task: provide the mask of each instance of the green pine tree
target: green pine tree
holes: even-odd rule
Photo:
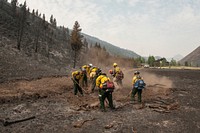
[[[81,34],[81,30],[83,29],[81,29],[79,24],[78,21],[75,21],[75,23],[72,31],[70,36],[71,42],[71,47],[74,52],[73,59],[73,68],[77,67],[76,66],[77,60],[78,60],[78,56],[80,53],[81,49],[83,45],[82,40],[83,36]]]

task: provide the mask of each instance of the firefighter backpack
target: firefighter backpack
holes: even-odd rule
[[[134,85],[135,88],[140,89],[144,89],[146,85],[147,84],[143,81],[145,80],[139,79],[139,81],[138,79]]]
[[[104,84],[103,82],[103,88],[107,90],[105,91],[108,91],[113,92],[115,88],[114,83],[113,82],[108,80],[108,82],[107,80]]]

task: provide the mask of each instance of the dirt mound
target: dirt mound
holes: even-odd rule
[[[67,86],[69,90],[70,89],[72,88],[72,84],[67,84],[67,78],[65,77],[61,77],[59,78],[45,78],[36,80],[28,81],[24,80],[13,82],[6,82],[1,84],[0,89],[0,103],[14,102],[18,101],[35,100],[39,99],[40,98],[45,98],[57,95],[59,95],[65,92],[67,88],[66,88]]]

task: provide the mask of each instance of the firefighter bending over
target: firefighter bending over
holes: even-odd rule
[[[96,83],[97,88],[98,86],[99,92],[100,108],[103,112],[107,110],[105,110],[105,106],[104,102],[106,99],[106,97],[109,103],[109,106],[111,110],[114,109],[115,109],[113,105],[112,93],[114,89],[114,85],[113,82],[110,81],[109,77],[106,77],[108,76],[104,73],[102,73],[97,77],[96,82]]]
[[[77,95],[78,92],[78,90],[83,97],[83,92],[81,86],[80,88],[79,82],[83,75],[82,71],[76,71],[72,72],[72,78],[74,85],[74,95]]]
[[[83,71],[82,83],[82,87],[86,87],[84,86],[88,87],[88,78],[90,71],[90,70],[93,65],[91,64],[87,64],[89,65],[83,65],[81,68],[82,73]]]
[[[92,68],[90,72],[91,88],[91,92],[93,93],[95,89],[96,85],[96,80],[100,73],[101,73],[101,69],[97,67],[92,67]]]

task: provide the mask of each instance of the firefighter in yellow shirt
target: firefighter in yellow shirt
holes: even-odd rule
[[[113,74],[111,75],[115,78],[113,80],[120,86],[122,87],[122,79],[124,78],[124,74],[123,73],[118,66],[117,63],[113,63],[114,71],[113,69],[112,73],[109,74]]]
[[[90,68],[94,65],[90,64],[87,64],[89,65],[85,65],[81,67],[81,71],[83,72],[82,83],[83,88],[84,86],[88,87],[88,77],[90,72]]]
[[[141,103],[142,99],[142,95],[141,97],[142,93],[142,90],[146,84],[143,82],[142,86],[138,85],[138,82],[136,81],[142,80],[143,81],[142,77],[140,76],[140,72],[139,71],[135,71],[134,74],[132,81],[133,87],[131,95],[131,102],[132,104],[135,100],[135,96],[137,92],[138,96],[138,102]]]
[[[78,92],[78,90],[83,97],[83,92],[81,86],[80,88],[79,82],[83,75],[82,71],[76,71],[72,72],[72,77],[74,84],[74,95],[77,95]]]
[[[106,111],[105,108],[104,102],[107,97],[108,100],[110,109],[114,109],[112,97],[112,94],[113,90],[108,88],[106,84],[109,80],[110,81],[109,77],[106,77],[108,76],[104,73],[102,73],[97,77],[96,82],[96,86],[97,86],[99,90],[99,94],[100,106],[101,111],[104,111],[102,112]]]
[[[94,90],[96,86],[96,80],[100,73],[101,73],[101,69],[97,67],[92,67],[92,68],[90,72],[91,88],[91,92],[94,92]]]

